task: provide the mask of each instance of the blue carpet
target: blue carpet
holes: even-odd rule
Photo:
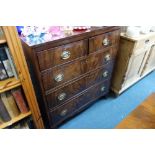
[[[127,90],[118,97],[116,98],[111,95],[106,99],[101,99],[99,100],[94,104],[86,110],[81,113],[70,120],[58,128],[63,129],[100,129],[113,128],[123,119],[132,111],[153,92],[155,92],[155,72],[153,72],[134,85]]]

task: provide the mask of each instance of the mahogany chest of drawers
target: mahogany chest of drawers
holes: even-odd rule
[[[35,45],[30,45],[21,39],[25,55],[28,63],[31,76],[40,108],[43,116],[44,122],[48,128],[55,128],[64,121],[72,116],[73,116],[87,107],[94,101],[108,93],[110,87],[113,68],[118,48],[120,32],[120,27],[92,27],[89,31],[81,32],[75,32],[71,35],[58,38],[41,44]]]

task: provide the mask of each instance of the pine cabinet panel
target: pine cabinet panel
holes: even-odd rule
[[[121,34],[121,36],[119,48],[116,65],[115,66],[113,79],[111,88],[117,95],[120,94],[135,83],[141,79],[146,75],[155,69],[155,33],[153,32],[148,33],[150,34],[144,35],[139,36],[141,37],[134,38],[128,37],[123,34]]]

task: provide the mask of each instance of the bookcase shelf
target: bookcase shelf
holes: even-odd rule
[[[0,93],[2,93],[6,91],[10,90],[19,86],[21,86],[21,84],[20,80],[13,77],[14,78],[5,79],[7,80],[0,81]]]
[[[3,44],[7,42],[5,39],[0,39],[0,44]]]
[[[22,114],[19,115],[11,120],[0,125],[0,129],[2,129],[8,127],[21,120],[31,115],[31,114],[30,110],[28,113]]]
[[[30,110],[29,112],[25,114],[21,114],[16,117],[10,121],[4,123],[0,125],[0,128],[5,128],[31,115],[33,120],[34,125],[36,128],[40,128],[43,129],[44,127],[44,125],[40,111],[35,94],[30,76],[25,58],[20,40],[18,36],[17,30],[16,27],[12,26],[0,26],[0,29],[3,35],[0,36],[0,44],[7,44],[10,54],[15,66],[17,73],[19,74],[17,80],[15,77],[0,81],[0,93],[2,93],[17,87],[19,86],[21,87],[23,91],[23,96],[24,94],[27,103]]]

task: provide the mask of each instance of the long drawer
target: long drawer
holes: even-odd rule
[[[109,63],[103,67],[98,69],[94,71],[89,73],[85,76],[60,88],[48,93],[46,96],[46,98],[47,102],[50,107],[48,108],[52,108],[57,106],[61,104],[75,95],[76,95],[82,91],[95,84],[96,83],[106,80],[111,78],[112,69],[113,65],[111,64],[114,62],[110,62],[112,63]]]
[[[41,74],[42,79],[44,88],[45,90],[49,90],[66,82],[77,78],[83,74],[94,70],[102,66],[107,64],[112,60],[115,58],[115,48],[107,48],[107,49],[99,51],[100,52],[90,54],[87,58],[84,57],[83,59],[77,60],[73,62],[62,65],[54,68]]]
[[[38,63],[39,63],[39,67],[41,71],[47,69],[51,68],[57,65],[63,64],[70,61],[75,59],[86,55],[87,54],[88,40],[81,40],[83,41],[79,41],[64,45],[50,49],[43,51],[37,53]]]
[[[95,99],[100,97],[108,93],[109,89],[110,82],[108,80],[104,80],[106,81],[97,84],[91,87],[86,91],[75,98],[59,107],[54,109],[55,110],[49,111],[49,114],[51,118],[51,124],[58,124],[62,122],[65,119],[71,115],[76,111],[81,110],[79,109],[83,107],[88,105],[87,104],[94,101]]]

